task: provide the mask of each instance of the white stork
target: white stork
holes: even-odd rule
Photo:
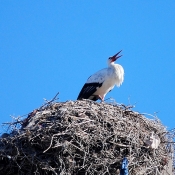
[[[113,56],[108,58],[108,68],[105,68],[97,72],[88,78],[86,83],[85,83],[78,96],[77,100],[86,99],[90,99],[94,101],[98,100],[99,99],[102,101],[104,101],[105,95],[113,89],[115,85],[119,87],[122,83],[124,79],[124,70],[122,66],[118,64],[114,64],[114,60],[115,61],[123,55],[118,56],[120,55],[119,54],[122,50]]]

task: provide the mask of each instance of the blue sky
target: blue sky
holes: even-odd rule
[[[171,129],[175,127],[175,108],[174,104],[175,98],[175,10],[175,1],[170,1],[134,0],[130,1],[115,0],[105,1],[71,0],[33,1],[16,1],[9,0],[5,1],[0,1],[0,63],[0,80],[1,84],[0,89],[0,123],[12,121],[11,116],[18,116],[26,114],[39,107],[44,103],[43,97],[48,100],[52,99],[57,92],[60,92],[59,101],[76,100],[77,96],[83,85],[89,76],[99,70],[107,66],[106,61],[109,56],[113,55],[122,49],[123,56],[117,61],[125,68],[125,79],[123,84],[120,88],[116,88],[105,97],[107,98],[112,97],[119,103],[129,104],[137,106],[133,110],[143,113],[154,114],[155,112],[164,125]]]

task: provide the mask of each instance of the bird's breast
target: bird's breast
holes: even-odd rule
[[[113,68],[113,72],[114,70],[113,75],[115,79],[115,83],[118,87],[119,86],[123,83],[124,77],[124,70],[122,66],[118,64],[115,64]]]

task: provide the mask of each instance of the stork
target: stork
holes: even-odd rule
[[[104,101],[104,99],[107,93],[111,91],[114,87],[115,85],[119,87],[122,83],[124,79],[124,70],[122,66],[118,64],[114,64],[114,60],[115,61],[123,55],[119,55],[122,50],[115,54],[115,55],[108,58],[108,67],[101,70],[90,76],[87,80],[87,81],[82,88],[78,96],[77,100],[85,99],[89,99],[95,101],[99,99],[102,101]]]

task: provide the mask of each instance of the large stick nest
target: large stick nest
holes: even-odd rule
[[[102,103],[98,103],[88,100],[81,100],[83,101],[53,102],[48,104],[30,113],[26,119],[22,121],[13,122],[13,130],[10,134],[4,134],[0,139],[0,174],[18,175],[37,174],[35,175],[60,174],[64,175],[77,174],[92,174],[109,174],[114,175],[118,174],[121,164],[122,158],[127,157],[129,164],[128,168],[131,175],[142,174],[153,175],[161,173],[165,168],[169,161],[172,149],[168,143],[169,139],[165,128],[158,119],[147,119],[144,115],[134,112],[130,108],[123,105],[118,105]],[[152,133],[160,138],[160,144],[157,149],[150,148],[146,143]],[[20,130],[14,127],[21,122]]]

